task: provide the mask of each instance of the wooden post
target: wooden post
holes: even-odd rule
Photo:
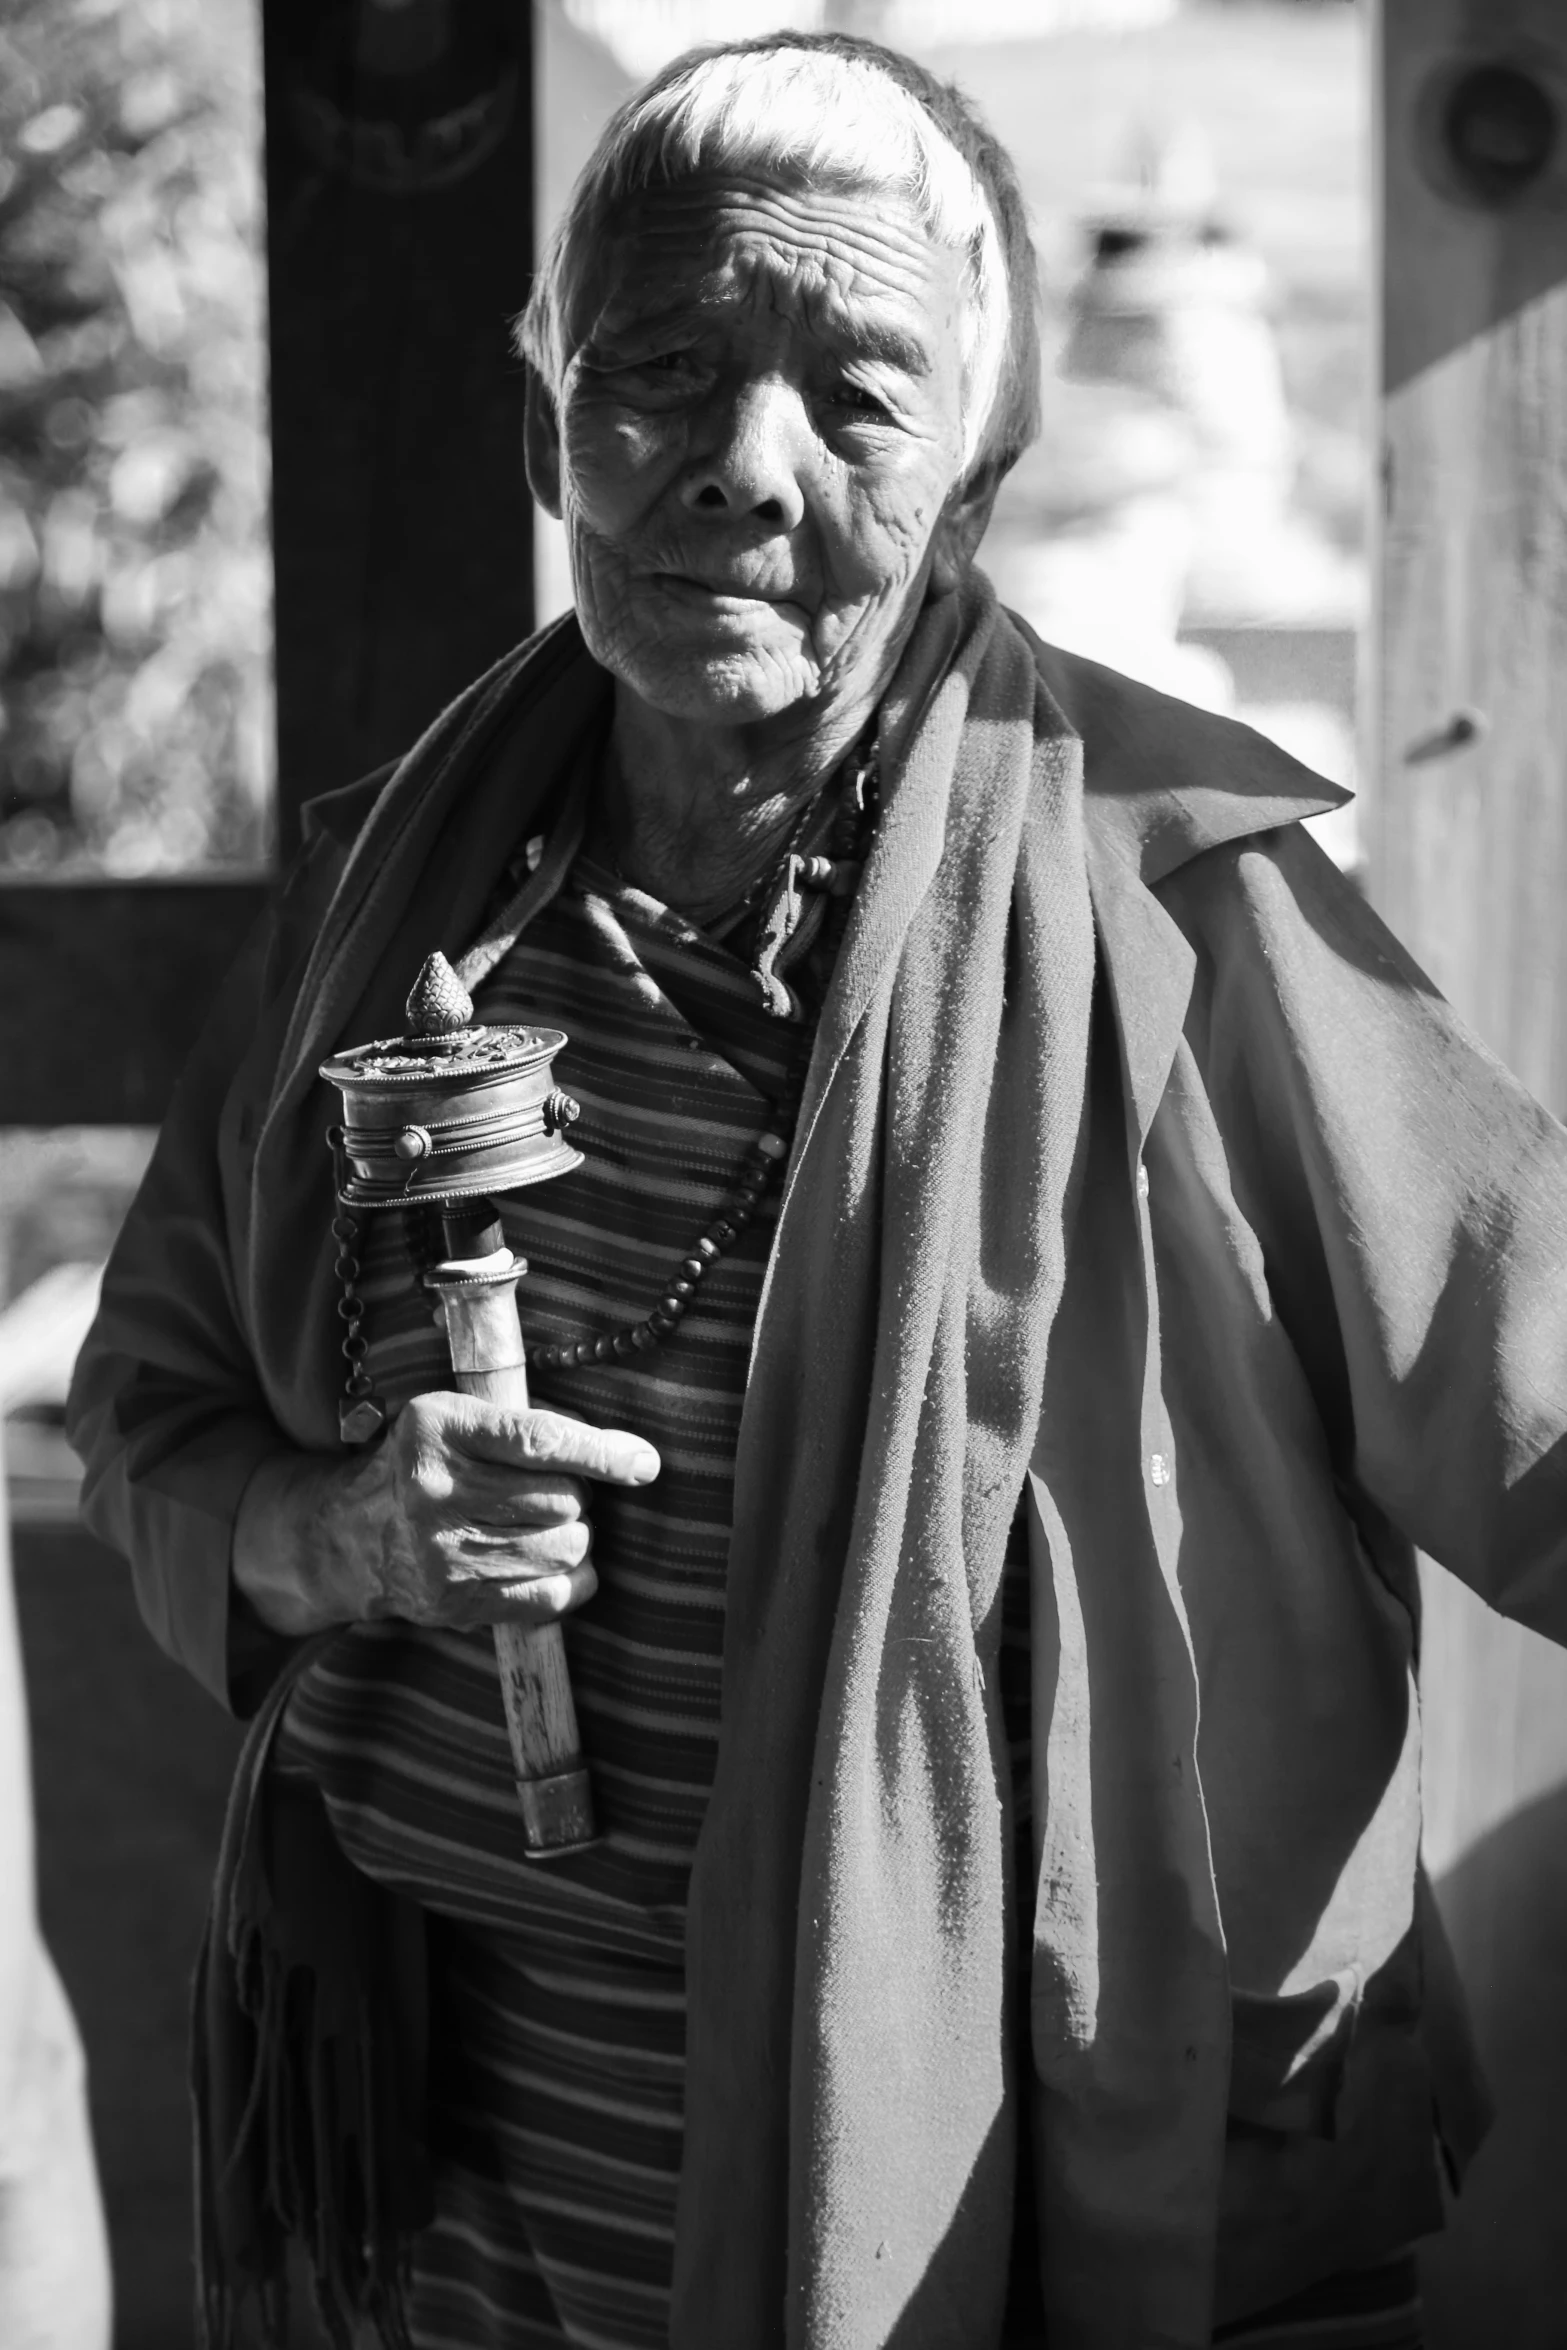
[[[286,854],[298,800],[354,779],[410,745],[447,701],[532,627],[531,504],[522,467],[522,366],[509,355],[508,322],[525,300],[533,266],[531,10],[493,0],[361,0],[327,11],[314,0],[263,0],[280,821]]]
[[[1383,513],[1377,763],[1367,829],[1373,894],[1388,920],[1481,1035],[1558,1117],[1567,1111],[1567,14],[1556,0],[1383,0],[1381,20]],[[1427,1852],[1472,2000],[1502,2114],[1448,2239],[1427,2264],[1433,2350],[1493,2340],[1522,2350],[1556,2340],[1567,2269],[1554,2197],[1567,2167],[1567,1655],[1491,1615],[1447,1575],[1427,1569],[1424,1651]]]

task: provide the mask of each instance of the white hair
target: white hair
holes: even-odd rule
[[[520,349],[558,399],[571,357],[571,311],[586,233],[652,184],[723,166],[906,195],[935,244],[965,256],[962,329],[964,471],[985,451],[1008,361],[1012,306],[1007,267],[993,207],[973,167],[917,98],[871,59],[825,47],[780,45],[693,53],[625,105],[609,124],[547,246],[517,337]]]

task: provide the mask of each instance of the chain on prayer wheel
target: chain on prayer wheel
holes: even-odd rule
[[[567,1039],[558,1029],[475,1025],[471,999],[442,954],[428,958],[407,1001],[408,1033],[340,1051],[320,1071],[342,1093],[344,1122],[333,1134],[339,1204],[351,1214],[383,1207],[426,1207],[439,1212],[446,1253],[423,1277],[440,1306],[457,1390],[514,1409],[527,1408],[529,1397],[515,1291],[527,1264],[506,1246],[493,1197],[566,1172],[583,1162],[565,1138],[579,1107],[553,1084],[552,1061]],[[560,1627],[553,1624],[534,1629],[498,1624],[494,1637],[528,1857],[545,1860],[580,1848],[594,1838],[591,1786],[583,1760]],[[356,1300],[345,1277],[351,1372],[343,1413],[344,1436],[359,1442],[378,1431],[385,1416],[361,1367]]]

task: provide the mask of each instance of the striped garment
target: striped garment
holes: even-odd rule
[[[685,1899],[716,1756],[732,1472],[754,1320],[777,1213],[774,1186],[745,1234],[710,1273],[678,1333],[655,1353],[535,1379],[535,1399],[641,1432],[662,1452],[662,1476],[640,1491],[599,1488],[593,1505],[599,1594],[566,1628],[570,1667],[603,1837],[592,1852],[541,1868],[521,1861],[510,1758],[490,1637],[426,1633],[389,1623],[357,1630],[308,1673],[288,1705],[275,1766],[315,1778],[348,1857],[431,1912],[438,2040],[433,2067],[438,2218],[418,2244],[412,2332],[420,2350],[647,2350],[666,2341],[674,2208],[682,2139]],[[724,947],[582,858],[562,895],[532,923],[480,994],[481,1018],[556,1023],[569,1032],[558,1081],[582,1102],[583,1170],[504,1201],[505,1237],[531,1266],[519,1296],[531,1340],[559,1342],[614,1329],[648,1311],[675,1262],[722,1207],[809,1040],[809,1015],[793,1023],[764,1012],[754,974]],[[398,1211],[368,1219],[363,1255],[371,1375],[389,1406],[448,1382],[443,1344],[415,1275],[416,1233]],[[1009,1552],[1001,1681],[1024,1820],[1027,1800],[1027,1575],[1020,1541]]]
[[[648,1435],[665,1465],[649,1489],[599,1488],[594,1508],[598,1595],[566,1628],[572,1675],[603,1835],[593,1852],[542,1869],[520,1860],[511,1764],[490,1638],[379,1624],[350,1634],[300,1682],[283,1721],[275,1766],[315,1778],[349,1858],[429,1909],[435,1979],[432,2122],[438,2217],[417,2246],[412,2332],[419,2350],[650,2350],[665,2343],[682,2125],[685,1896],[716,1754],[732,1470],[753,1324],[776,1216],[775,1191],[708,1279],[676,1336],[653,1354],[534,1379],[535,1399]],[[507,1241],[530,1261],[521,1296],[529,1338],[547,1343],[612,1329],[645,1313],[673,1263],[723,1206],[754,1136],[766,1130],[810,1029],[765,1015],[752,972],[725,948],[581,858],[562,897],[537,918],[480,994],[485,1019],[558,1022],[571,1038],[556,1069],[583,1106],[584,1169],[502,1203]],[[1420,2350],[1420,2314],[1411,2261],[1339,2277],[1214,2337],[1233,2350]],[[444,1347],[415,1274],[419,1233],[393,1211],[367,1222],[364,1284],[375,1386],[392,1407],[447,1380]],[[1027,1554],[1017,1525],[1006,1559],[1000,1680],[1021,1845],[1030,1814]],[[1007,2350],[1040,2350],[1032,2229],[1022,2227],[1016,2248]]]

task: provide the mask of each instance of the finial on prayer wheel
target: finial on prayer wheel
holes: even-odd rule
[[[408,1035],[421,1038],[450,1034],[473,1024],[475,1006],[471,997],[444,954],[437,950],[427,957],[407,998],[405,1009]]]

